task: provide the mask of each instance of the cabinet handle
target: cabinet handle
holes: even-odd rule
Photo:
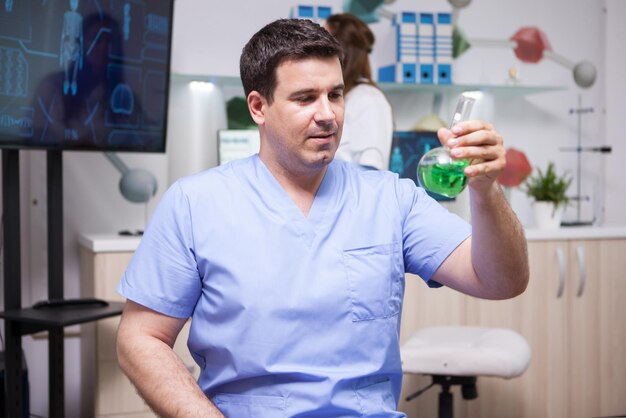
[[[585,286],[586,282],[586,264],[585,255],[583,247],[578,246],[576,252],[578,260],[579,274],[579,286],[577,292],[577,297],[581,297],[584,291]]]
[[[559,266],[559,283],[557,293],[557,298],[561,298],[563,294],[564,290],[566,271],[564,255],[563,251],[561,247],[556,247],[556,255],[558,260]]]

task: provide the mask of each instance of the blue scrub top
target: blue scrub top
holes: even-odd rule
[[[441,263],[472,232],[468,223],[444,209],[411,181],[385,171],[363,171],[351,164],[334,160],[329,166],[307,218],[303,215],[257,155],[178,180],[163,196],[117,290],[128,299],[169,316],[192,319],[188,348],[201,369],[199,385],[227,417],[405,417],[396,410],[401,388],[402,375],[399,348],[399,334],[405,272],[416,273],[427,282]]]

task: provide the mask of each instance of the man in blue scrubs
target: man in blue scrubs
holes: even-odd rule
[[[468,167],[472,226],[446,211],[415,184],[388,171],[365,171],[333,158],[341,137],[344,109],[341,47],[329,33],[311,21],[286,19],[273,22],[256,33],[242,51],[240,69],[250,113],[260,129],[261,142],[260,154],[178,180],[164,195],[117,290],[128,299],[118,333],[118,354],[121,367],[147,402],[161,416],[174,417],[404,417],[397,409],[402,375],[399,351],[399,327],[405,272],[416,273],[431,286],[444,285],[470,295],[493,299],[513,297],[524,291],[528,278],[526,245],[521,226],[507,204],[495,180],[505,165],[502,139],[490,124],[480,121],[462,122],[454,132],[442,128],[439,138],[452,147],[453,155],[481,161]],[[171,348],[186,319],[192,318],[188,347],[202,371],[196,382]]]

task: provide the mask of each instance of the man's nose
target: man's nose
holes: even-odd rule
[[[315,114],[315,118],[316,122],[321,123],[327,123],[335,121],[335,113],[331,103],[328,99],[324,97],[319,99],[317,105],[316,113]]]

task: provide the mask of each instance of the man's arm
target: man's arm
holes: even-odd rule
[[[172,349],[177,336],[185,323],[185,319],[169,317],[128,300],[126,303],[117,334],[117,353],[120,366],[146,402],[161,417],[224,417],[204,394],[181,360]]]
[[[502,139],[490,124],[479,121],[470,121],[457,125],[456,141],[448,142],[453,156],[459,158],[466,158],[476,162],[466,168],[466,174],[469,178],[472,236],[456,248],[433,275],[433,280],[469,295],[490,299],[503,299],[517,296],[525,290],[529,277],[527,246],[522,226],[506,200],[496,180],[506,163]],[[453,135],[444,129],[439,132],[442,142]]]

